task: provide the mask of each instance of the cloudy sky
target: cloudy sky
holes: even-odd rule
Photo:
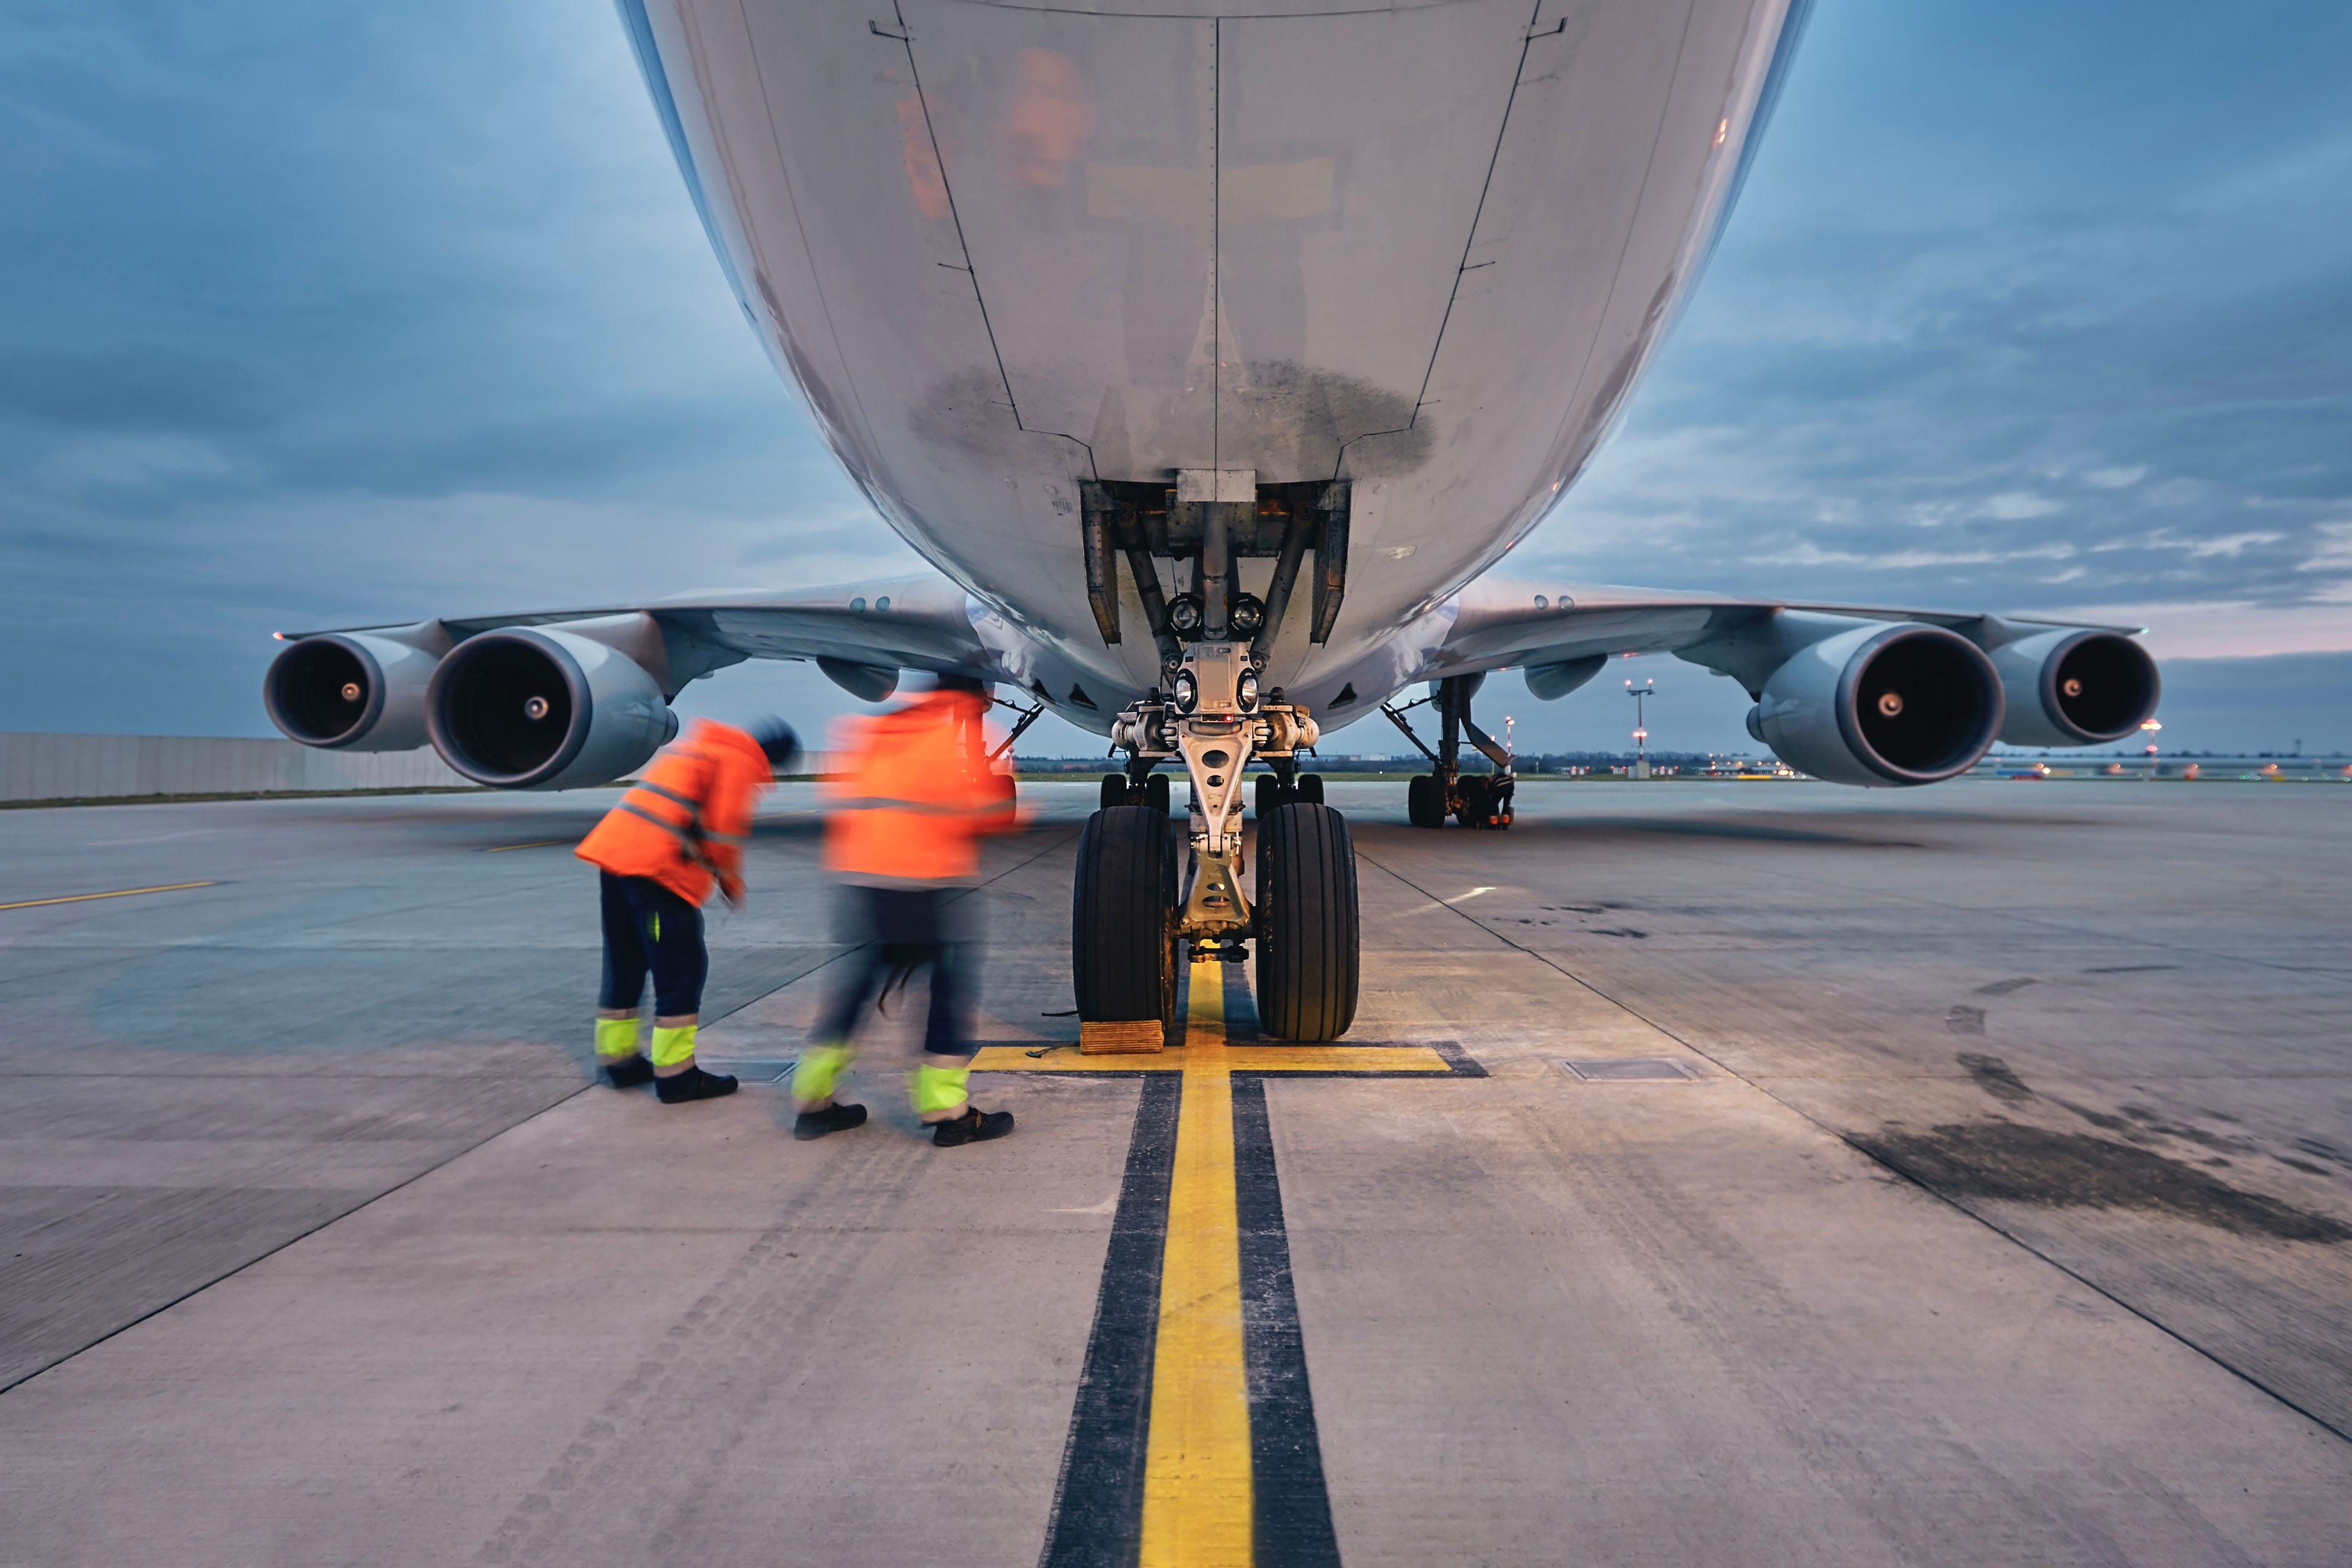
[[[761,360],[704,245],[605,0],[435,0],[327,7],[302,0],[5,0],[0,86],[0,729],[266,734],[257,692],[270,629],[724,587],[780,586],[906,569],[913,557],[871,518]],[[1825,0],[1714,267],[1612,444],[1518,559],[1570,577],[1881,603],[2076,614],[2149,624],[2168,673],[2167,741],[2189,747],[2352,747],[2352,148],[2339,103],[2352,57],[2352,6]],[[1652,728],[1668,744],[1742,745],[1740,695],[1685,664],[1641,659],[1611,673],[1658,680]],[[1491,688],[1535,747],[1611,745],[1627,728],[1616,681],[1544,705],[1507,677]],[[846,700],[797,666],[727,671],[695,692],[713,710],[820,720]]]

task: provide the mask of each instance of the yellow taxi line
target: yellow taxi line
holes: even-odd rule
[[[1219,1047],[1217,1062],[1225,1071],[1245,1073],[1316,1072],[1423,1072],[1444,1075],[1454,1070],[1441,1053],[1426,1046],[1243,1046]],[[1193,1053],[1183,1047],[1155,1053],[1081,1055],[1074,1045],[1049,1049],[1041,1057],[1029,1056],[1036,1047],[992,1046],[982,1047],[973,1059],[974,1071],[1097,1072],[1183,1071],[1192,1063]]]
[[[63,896],[0,904],[0,910],[14,910],[202,888],[218,885],[215,880],[184,883]]]
[[[1253,1558],[1252,1463],[1241,1285],[1230,1063],[1224,1047],[1222,963],[1214,961],[1192,966],[1181,1095],[1163,1257],[1141,1518],[1140,1568],[1247,1568]]]

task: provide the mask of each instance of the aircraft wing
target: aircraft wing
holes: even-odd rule
[[[417,626],[335,627],[278,634],[283,640],[373,633],[424,638],[446,647],[488,631],[649,618],[659,632],[671,693],[698,676],[751,658],[816,660],[829,667],[890,673],[904,668],[992,675],[992,658],[971,624],[963,590],[938,576],[913,576],[779,592],[677,596],[656,601],[491,615],[448,616]]]
[[[457,772],[496,788],[541,789],[598,784],[628,774],[677,731],[672,702],[688,682],[751,658],[813,660],[836,685],[870,702],[888,698],[905,668],[1005,679],[1002,653],[982,637],[962,589],[939,576],[915,576],[786,592],[719,595],[278,634],[285,645],[264,677],[264,704],[281,731],[301,744],[361,751],[404,751],[430,742]]]
[[[1727,674],[1742,674],[1749,662],[1737,655],[1738,630],[1783,612],[1895,623],[1915,622],[1964,631],[1996,625],[1995,640],[2009,640],[2024,629],[2061,628],[2136,635],[2145,628],[1965,612],[1669,593],[1630,587],[1486,578],[1472,584],[1460,594],[1452,627],[1417,679],[1432,679],[1515,668],[1525,669],[1538,696],[1560,696],[1598,669],[1597,659],[1637,653],[1675,653]]]

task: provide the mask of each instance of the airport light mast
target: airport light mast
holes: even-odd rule
[[[1637,708],[1636,727],[1633,733],[1637,744],[1637,757],[1633,776],[1639,780],[1647,780],[1652,774],[1646,757],[1645,699],[1655,695],[1654,680],[1646,680],[1638,688],[1629,679],[1625,683],[1628,694],[1635,700]]]
[[[2156,777],[2158,751],[2156,736],[2162,727],[2158,721],[2151,718],[2142,722],[2139,727],[2148,739],[2145,749],[2147,759],[2147,778],[2151,781]]]

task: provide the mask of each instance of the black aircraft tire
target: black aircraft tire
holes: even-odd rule
[[[1433,773],[1411,777],[1408,786],[1408,817],[1412,826],[1423,828],[1442,828],[1445,819],[1445,810],[1438,779]]]
[[[1129,786],[1125,774],[1106,774],[1101,783],[1099,806],[1106,809],[1129,804]]]
[[[1171,812],[1171,779],[1169,774],[1156,772],[1147,776],[1145,783],[1145,805],[1164,816]]]
[[[1278,807],[1260,826],[1256,868],[1256,1000],[1262,1028],[1272,1038],[1306,1041],[1336,1040],[1351,1026],[1359,996],[1360,937],[1355,859],[1345,817],[1326,805],[1299,802]]]
[[[1487,805],[1487,781],[1483,775],[1465,775],[1459,780],[1460,806],[1456,816],[1460,825],[1468,827],[1485,826]]]
[[[1289,795],[1278,777],[1271,773],[1262,773],[1256,778],[1255,788],[1255,807],[1257,819],[1262,824],[1272,811],[1288,801]]]
[[[1325,804],[1324,779],[1319,773],[1301,773],[1297,776],[1294,797],[1298,802],[1318,805]]]
[[[1079,1020],[1083,1023],[1158,1020],[1164,1026],[1173,1024],[1176,997],[1176,864],[1174,835],[1167,813],[1146,806],[1123,805],[1096,812],[1088,820],[1078,847],[1073,905],[1073,970]]]

